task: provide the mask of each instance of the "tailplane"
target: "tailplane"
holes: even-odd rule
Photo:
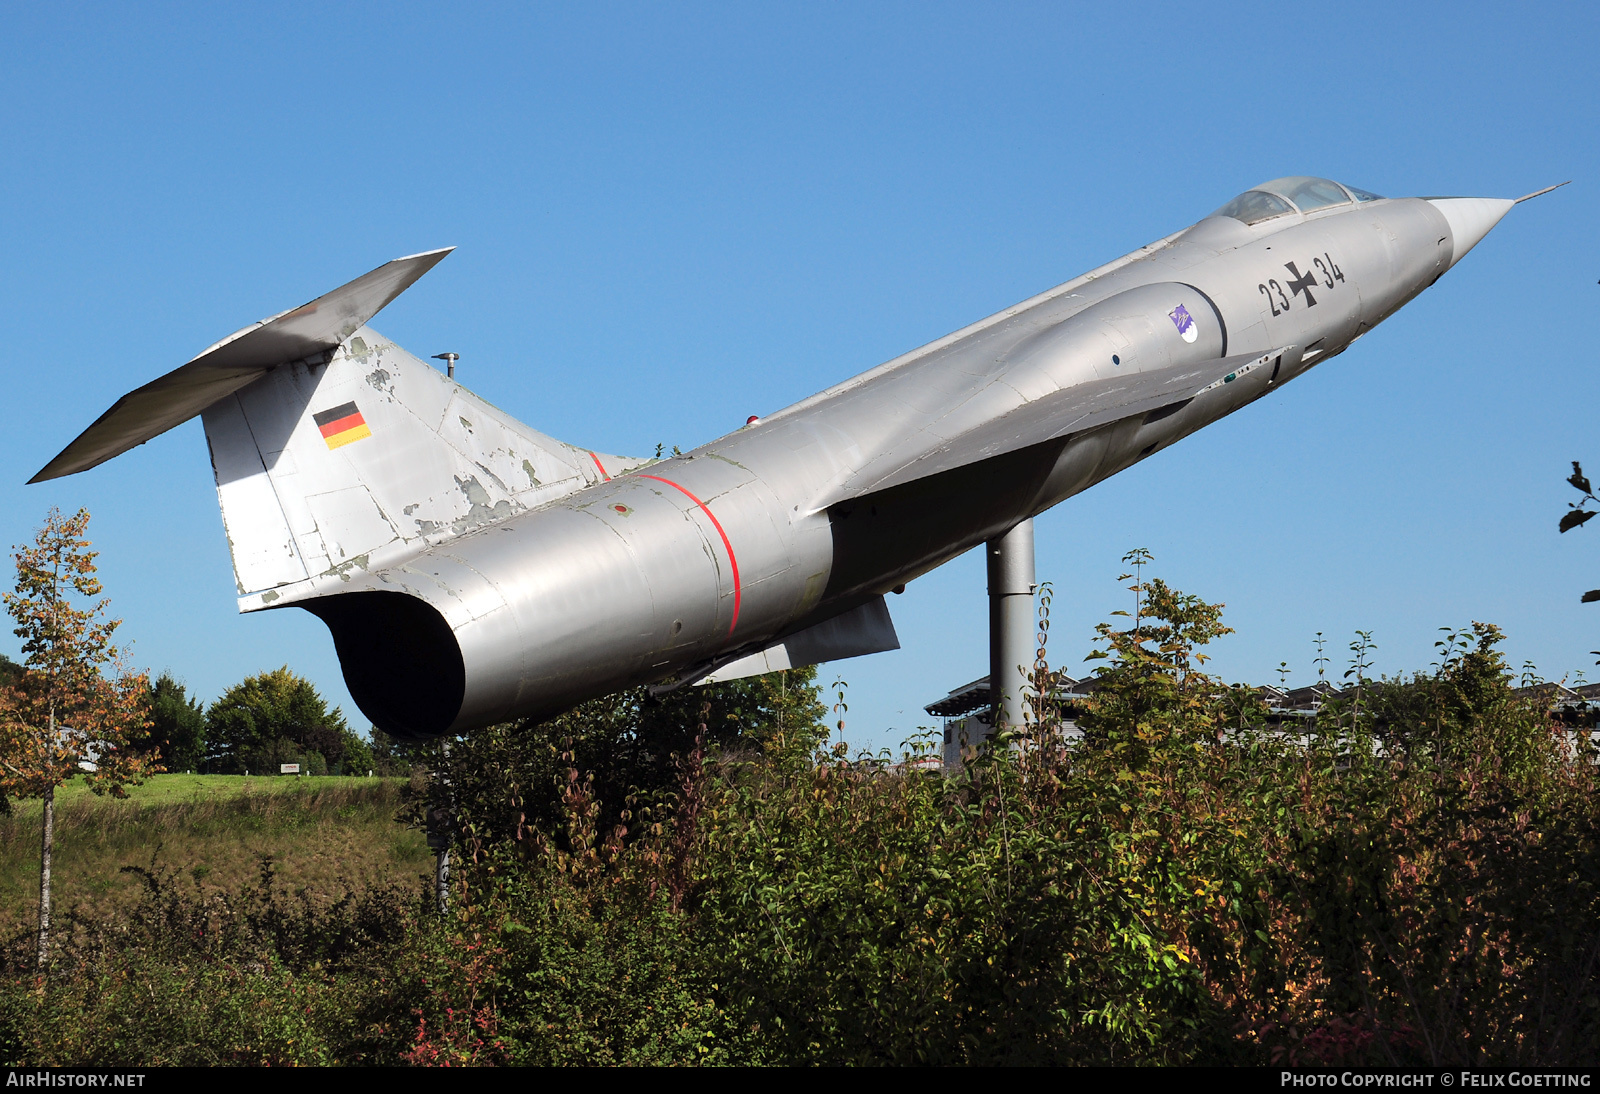
[[[445,248],[396,259],[306,304],[247,326],[207,348],[188,363],[125,395],[29,481],[40,482],[90,469],[192,418],[214,402],[246,386],[288,362],[325,363],[340,344],[454,249]]]

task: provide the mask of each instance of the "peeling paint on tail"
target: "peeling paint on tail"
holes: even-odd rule
[[[508,500],[494,501],[482,485],[474,476],[465,480],[457,478],[456,482],[461,492],[468,500],[470,507],[465,515],[453,522],[451,526],[452,532],[458,536],[478,527],[498,522],[522,510]]]

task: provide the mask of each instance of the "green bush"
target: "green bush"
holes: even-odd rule
[[[1600,1056],[1600,835],[1591,750],[1512,689],[1495,628],[1480,624],[1452,639],[1437,671],[1394,681],[1365,679],[1295,736],[1270,729],[1259,695],[1206,674],[1204,646],[1224,629],[1218,605],[1140,580],[1131,618],[1099,628],[1097,686],[1075,739],[1062,734],[1051,673],[1041,670],[1028,728],[947,774],[825,748],[815,679],[755,682],[736,692],[692,692],[664,708],[627,695],[592,703],[542,727],[499,727],[454,745],[448,758],[458,832],[450,914],[434,915],[421,895],[382,889],[290,894],[270,874],[235,894],[210,895],[152,867],[140,910],[120,921],[72,924],[50,982],[35,982],[19,944],[0,990],[0,1051],[8,1063],[761,1064],[1289,1063],[1339,1065],[1592,1065]],[[442,792],[420,768],[400,820],[413,825]],[[446,760],[438,748],[415,753],[436,771]]]
[[[366,743],[350,731],[339,709],[330,710],[311,683],[284,668],[253,676],[232,687],[210,706],[206,714],[205,769],[212,773],[275,772],[282,763],[304,762],[310,752],[320,755],[324,774],[330,765],[364,774],[371,765],[371,752]]]

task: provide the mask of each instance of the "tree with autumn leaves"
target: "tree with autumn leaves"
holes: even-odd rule
[[[121,620],[108,619],[89,539],[85,538],[89,513],[82,509],[68,518],[53,508],[31,544],[13,549],[16,572],[15,592],[0,595],[22,641],[23,670],[0,684],[0,797],[42,799],[41,852],[38,957],[41,970],[49,964],[51,893],[55,789],[81,773],[92,792],[125,798],[127,786],[160,769],[153,756],[128,747],[149,729],[149,684],[146,675],[128,670],[112,637]]]

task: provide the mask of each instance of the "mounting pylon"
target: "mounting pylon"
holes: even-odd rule
[[[990,653],[991,733],[1003,728],[1020,729],[1024,724],[1024,688],[1031,688],[1036,653],[1035,588],[1035,553],[1033,520],[1029,517],[986,544],[990,622]]]

